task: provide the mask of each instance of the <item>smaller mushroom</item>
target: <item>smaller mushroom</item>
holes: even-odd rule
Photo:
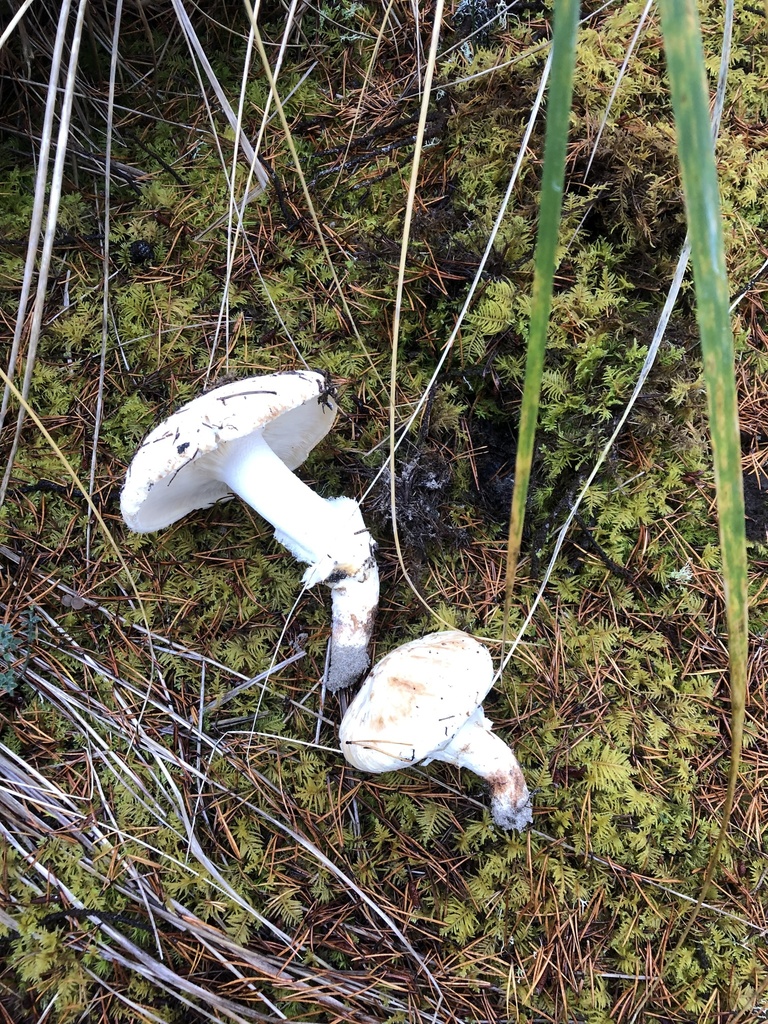
[[[332,426],[338,411],[323,374],[303,370],[249,378],[218,387],[183,406],[147,436],[132,460],[121,495],[121,511],[126,524],[136,532],[152,532],[170,525],[193,510],[200,509],[236,494],[274,527],[276,539],[299,560],[310,564],[303,578],[307,588],[324,581],[332,590],[332,633],[327,684],[332,691],[356,682],[371,664],[367,649],[378,603],[379,581],[374,542],[364,523],[358,502],[346,497],[323,499],[293,473]]]
[[[492,723],[485,717],[481,703],[492,686],[494,675],[492,659],[486,647],[462,631],[444,631],[430,634],[393,650],[374,666],[342,719],[339,734],[341,749],[348,763],[361,770],[377,774],[439,759],[468,769],[485,779],[490,787],[493,819],[501,828],[523,830],[532,820],[531,798],[520,766],[512,751],[492,730]]]

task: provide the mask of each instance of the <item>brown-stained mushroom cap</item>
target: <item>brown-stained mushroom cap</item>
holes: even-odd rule
[[[523,830],[532,820],[529,791],[513,751],[491,730],[492,725],[483,713],[482,702],[493,684],[494,674],[492,659],[485,646],[461,631],[449,631],[430,634],[393,650],[375,665],[342,719],[339,732],[340,747],[347,761],[358,769],[379,774],[436,759],[467,768],[485,779],[491,790],[493,818],[502,828]]]
[[[340,729],[341,750],[352,765],[369,772],[389,771],[435,758],[441,749],[449,745],[456,733],[478,709],[493,683],[493,664],[488,648],[461,631],[444,631],[430,634],[396,648],[376,664],[345,714]]]

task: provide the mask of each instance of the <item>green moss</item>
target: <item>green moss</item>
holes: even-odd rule
[[[343,416],[302,472],[325,494],[362,494],[384,456],[394,286],[417,99],[397,84],[416,64],[406,33],[387,35],[347,153],[348,134],[377,29],[373,9],[328,4],[304,14],[300,30],[319,66],[303,83],[302,48],[289,47],[281,76],[287,111],[360,339],[342,310],[275,119],[268,127],[263,151],[280,186],[250,202],[244,230],[264,281],[263,289],[242,238],[235,249],[227,324],[219,324],[226,260],[227,187],[184,49],[159,21],[129,30],[122,56],[147,95],[138,98],[125,74],[123,108],[155,113],[118,127],[115,157],[146,171],[136,190],[113,183],[108,350],[94,492],[133,575],[142,609],[106,538],[91,530],[79,498],[39,489],[41,480],[69,489],[70,480],[43,440],[26,427],[0,529],[36,570],[10,590],[9,621],[31,600],[58,622],[34,648],[69,700],[24,685],[2,712],[3,741],[42,773],[75,790],[77,810],[110,828],[97,851],[69,834],[39,842],[38,857],[86,905],[143,922],[122,924],[134,942],[216,992],[252,998],[194,939],[151,917],[130,886],[138,870],[164,908],[172,901],[253,952],[320,971],[369,969],[382,999],[359,1012],[393,1023],[412,1014],[394,1005],[411,964],[392,934],[311,849],[315,846],[401,925],[466,1018],[624,1020],[639,1008],[647,975],[665,965],[648,1010],[676,1021],[746,1005],[765,977],[752,902],[765,868],[756,814],[759,771],[750,761],[716,903],[735,918],[708,909],[681,949],[673,952],[701,878],[710,851],[727,761],[718,559],[699,362],[688,292],[684,295],[643,393],[570,533],[525,643],[486,706],[500,733],[514,743],[535,793],[537,833],[504,836],[491,824],[484,784],[445,765],[370,778],[345,770],[334,748],[339,705],[329,696],[317,726],[330,597],[321,589],[301,595],[301,574],[259,519],[234,501],[197,514],[157,536],[130,535],[120,526],[116,499],[126,464],[156,419],[215,380],[301,364],[297,352],[337,381]],[[617,95],[588,174],[590,148],[642,4],[606,11],[581,32],[561,248],[526,540],[512,627],[521,625],[564,515],[625,406],[646,353],[684,230],[658,29],[649,24]],[[424,597],[445,621],[500,641],[503,550],[528,317],[542,134],[538,126],[478,292],[410,451],[448,467],[446,488],[428,509],[401,499],[407,566]],[[396,415],[400,423],[426,387],[483,252],[538,86],[546,21],[534,9],[441,63],[408,262]],[[70,271],[67,310],[58,284],[51,289],[30,399],[77,472],[88,477],[102,341],[101,257],[95,240],[104,217],[90,178],[66,182],[54,265],[57,283]],[[93,950],[106,933],[80,919],[41,923],[59,904],[37,905],[22,858],[5,850],[3,878],[22,930],[9,940],[9,971],[34,1000],[59,991],[58,1019],[74,1021],[97,990],[85,966],[163,1019],[182,1017],[145,978],[106,965]],[[741,10],[719,153],[733,292],[758,272],[765,232],[765,55],[755,43],[759,14]],[[0,291],[8,324],[18,301],[34,176],[8,143],[0,151]],[[386,511],[373,514],[384,575],[376,654],[436,627],[400,574]],[[738,315],[745,400],[766,386],[756,292]],[[336,1011],[260,976],[249,980],[290,1019],[330,1020]],[[221,81],[236,96],[245,43],[208,25],[208,46]],[[201,707],[289,654],[296,643],[306,657],[203,716],[207,747],[192,728]],[[245,130],[254,137],[268,88],[256,70],[246,83]],[[63,605],[53,582],[64,582],[125,620]],[[745,436],[756,451],[763,442],[760,415],[745,410]],[[132,264],[129,246],[138,239],[153,244],[152,263]],[[259,915],[296,938],[298,952],[287,953]],[[756,583],[754,630],[765,632],[767,606]],[[413,1001],[430,1014],[427,985],[415,974]],[[177,792],[203,855],[191,850]],[[305,839],[303,845],[260,815],[268,815]],[[747,752],[765,742],[756,720]],[[165,59],[148,68],[149,41]],[[131,1015],[112,1000],[109,1020]],[[144,623],[160,636],[149,650]],[[707,24],[714,45],[719,10]]]

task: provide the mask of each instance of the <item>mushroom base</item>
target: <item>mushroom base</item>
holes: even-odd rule
[[[332,633],[330,651],[330,659],[326,681],[327,688],[332,692],[354,684],[370,667],[368,645],[372,634],[379,597],[379,579],[378,568],[372,552],[374,545],[366,531],[371,553],[367,561],[356,575],[347,576],[335,582],[326,581],[332,590]]]
[[[524,831],[527,826],[532,824],[533,818],[530,793],[523,778],[522,771],[518,768],[517,772],[510,772],[498,778],[492,777],[488,778],[492,794],[491,809],[494,822],[505,830]]]
[[[492,722],[484,716],[483,709],[479,708],[457,732],[450,744],[433,757],[468,769],[487,781],[491,790],[493,819],[501,828],[522,831],[532,822],[532,811],[530,794],[520,766],[511,748],[497,735],[492,732]]]

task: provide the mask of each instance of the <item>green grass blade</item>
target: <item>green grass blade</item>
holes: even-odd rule
[[[709,97],[698,16],[694,0],[661,0],[662,28],[676,124],[678,149],[685,197],[708,406],[715,475],[726,606],[730,671],[731,715],[731,763],[721,831],[705,877],[702,899],[712,876],[728,824],[738,776],[745,710],[747,655],[747,572],[744,504],[733,345],[718,186],[708,110]]]
[[[505,636],[520,547],[538,413],[548,323],[550,314],[564,182],[566,150],[571,102],[579,7],[577,0],[557,0],[554,13],[552,67],[547,107],[544,158],[529,332],[514,484],[509,524],[504,625]]]

